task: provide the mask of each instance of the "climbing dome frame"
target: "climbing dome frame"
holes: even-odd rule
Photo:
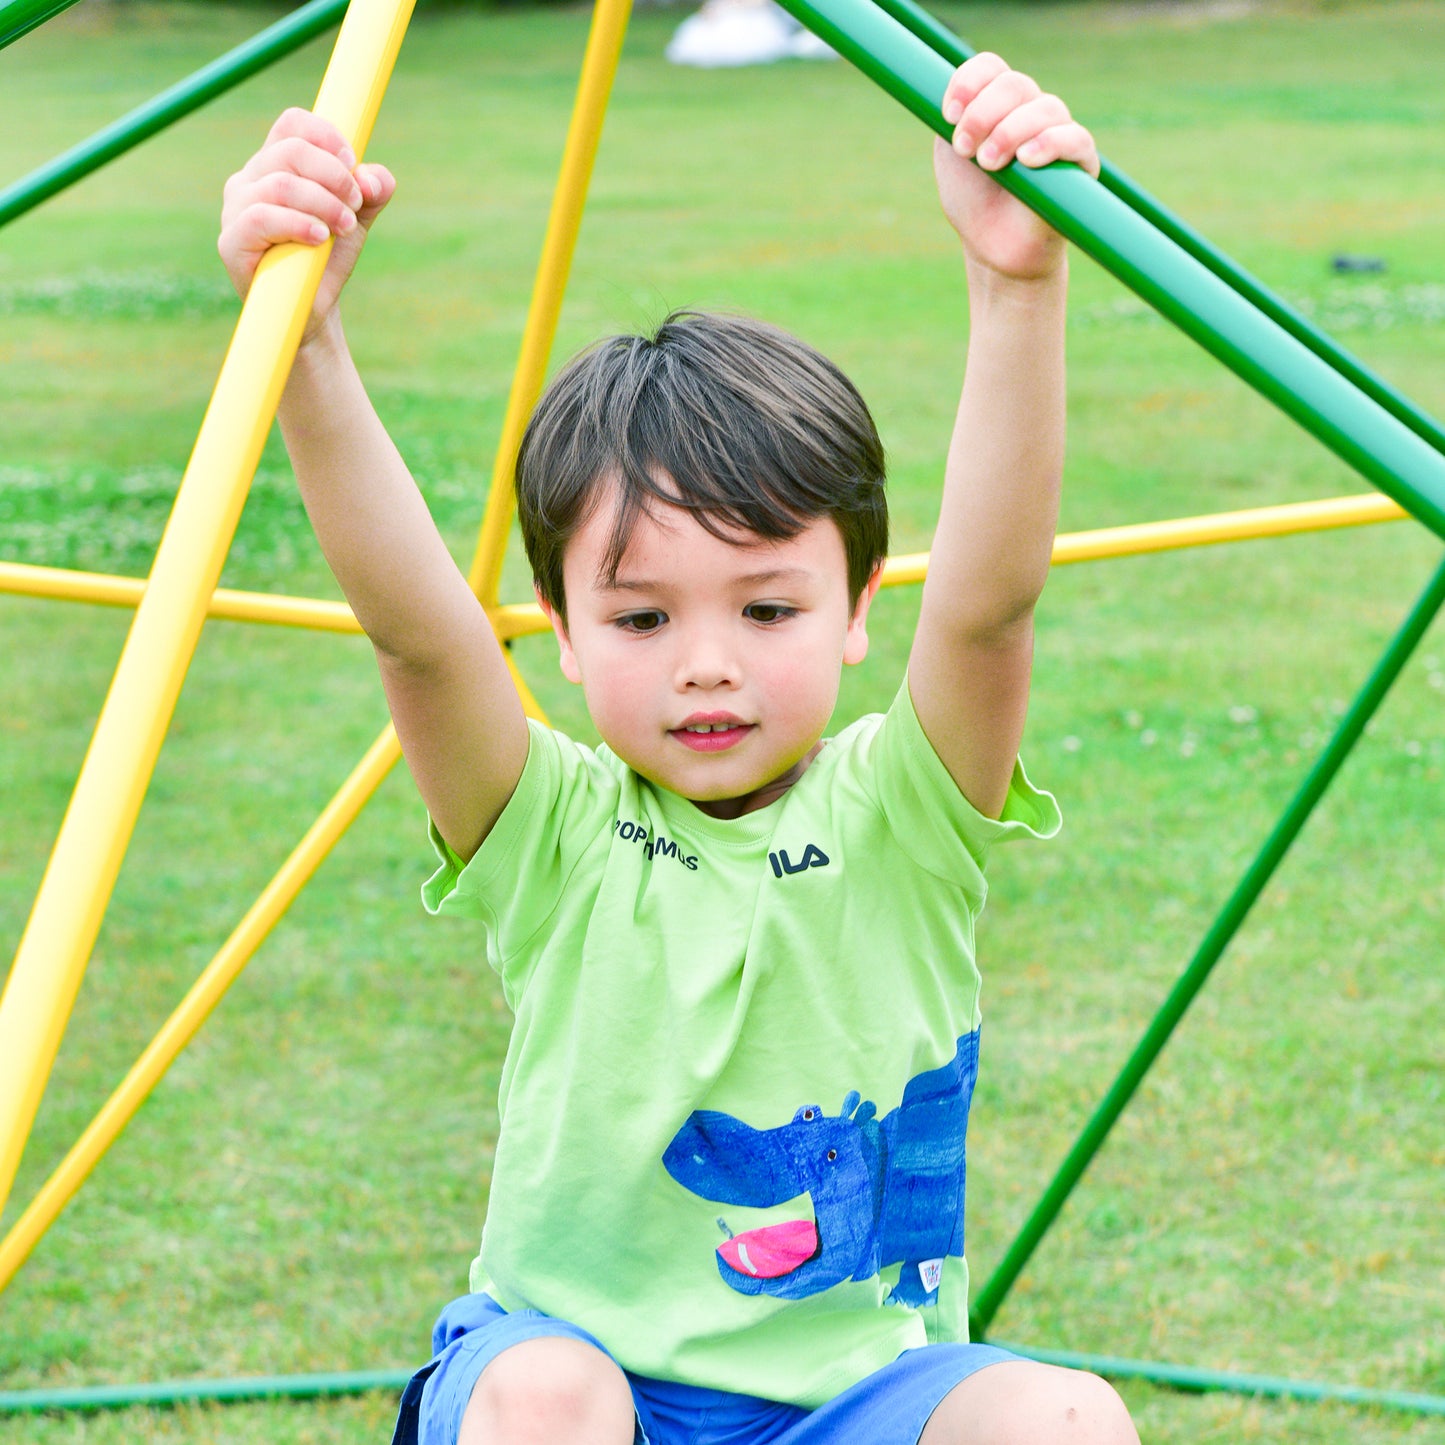
[[[148,583],[0,563],[0,590],[134,607],[137,615],[0,1004],[0,1205],[7,1198],[204,619],[209,616],[355,631],[354,620],[336,603],[217,591],[217,583],[327,251],[286,247],[262,268],[237,328]],[[1445,431],[1107,163],[1098,184],[1070,167],[1008,171],[1004,182],[1085,251],[1361,473],[1382,493],[1064,536],[1056,544],[1056,564],[1410,516],[1445,538]],[[976,1292],[974,1334],[986,1337],[1001,1306],[1445,601],[1445,566],[1432,579],[1336,728],[992,1274]],[[249,43],[0,194],[2,225],[346,17],[316,103],[363,153],[410,16],[410,4],[386,0],[314,0]],[[99,1114],[0,1242],[0,1290],[17,1271],[400,757],[390,727],[372,745]],[[544,380],[610,90],[628,18],[627,0],[599,0],[469,580],[505,643],[547,627],[536,607],[501,604],[498,584],[513,513],[509,477],[521,430]],[[935,131],[944,81],[967,47],[909,0],[784,0],[785,6]],[[1038,1351],[1039,1357],[1190,1388],[1347,1401],[1445,1415],[1445,1398],[1117,1358]],[[264,1382],[217,1381],[0,1395],[4,1412],[273,1393],[333,1393],[398,1386],[402,1376],[387,1371]],[[14,0],[0,11],[0,45],[15,39],[73,0]],[[886,584],[921,581],[926,556],[891,558]],[[539,711],[514,663],[523,699]]]

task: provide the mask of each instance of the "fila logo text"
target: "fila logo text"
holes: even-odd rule
[[[799,862],[793,863],[784,849],[769,853],[769,861],[776,877],[797,874],[812,868],[829,866],[830,858],[816,845],[809,843]]]

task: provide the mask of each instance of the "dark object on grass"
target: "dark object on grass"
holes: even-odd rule
[[[1382,273],[1388,268],[1383,258],[1357,255],[1337,254],[1332,258],[1331,267],[1334,272],[1344,274],[1367,273]]]

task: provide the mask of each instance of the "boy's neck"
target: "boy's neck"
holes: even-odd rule
[[[710,800],[687,799],[700,811],[711,817],[724,820],[735,819],[760,810],[779,800],[798,780],[815,759],[824,745],[822,739],[813,745],[806,755],[784,773],[750,792],[734,798]]]

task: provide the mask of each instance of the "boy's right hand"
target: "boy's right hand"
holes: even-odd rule
[[[273,126],[263,146],[225,185],[218,251],[238,292],[244,300],[261,259],[275,245],[290,242],[317,245],[334,235],[335,243],[302,338],[305,343],[329,316],[357,259],[370,226],[394,193],[396,180],[383,165],[358,165],[347,142],[330,122],[297,107],[284,112]]]

